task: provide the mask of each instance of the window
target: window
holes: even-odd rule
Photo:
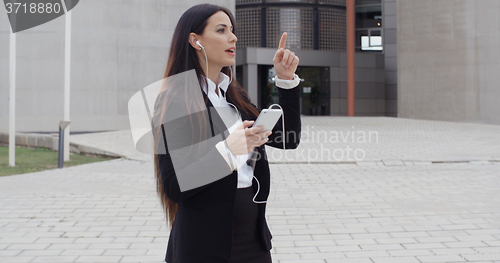
[[[313,10],[310,8],[273,8],[268,8],[267,17],[267,47],[273,48],[278,47],[280,38],[283,32],[287,32],[286,48],[300,50],[313,49]]]
[[[361,51],[379,51],[383,50],[382,44],[382,40],[381,31],[379,30],[373,29],[370,29],[366,30],[358,30],[357,32],[358,34],[357,39],[361,40],[360,41],[359,43],[356,43],[358,47],[360,47]]]
[[[383,50],[382,40],[383,36],[382,31],[382,5],[381,0],[356,0],[356,49],[359,51],[372,51],[379,52]]]
[[[236,35],[238,38],[236,45],[237,49],[241,47],[260,47],[261,44],[260,39],[260,15],[261,13],[260,8],[249,8],[245,9],[236,9]]]
[[[346,48],[346,13],[345,8],[346,0],[268,0],[264,1],[260,0],[236,0],[236,32],[238,37],[237,48],[241,47],[263,47],[276,48],[283,32],[288,32],[286,44],[286,48],[300,50],[311,50],[315,49],[345,52]]]
[[[339,51],[341,52],[346,50],[346,15],[345,11],[330,9],[319,9],[319,50],[326,50]]]

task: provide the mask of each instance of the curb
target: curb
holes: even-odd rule
[[[47,148],[53,151],[58,151],[58,135],[52,135],[32,133],[17,133],[16,135],[15,142],[16,146],[22,146],[38,148],[42,147]],[[87,154],[110,157],[117,158],[121,158],[126,156],[112,152],[100,149],[92,146],[76,143],[70,142],[70,152],[81,154]],[[0,133],[0,144],[9,144],[9,135],[6,133]]]

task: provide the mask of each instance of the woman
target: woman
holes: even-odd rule
[[[272,131],[263,131],[261,127],[250,127],[261,111],[250,100],[248,95],[232,76],[230,66],[234,64],[235,45],[237,38],[234,33],[234,17],[227,8],[203,3],[188,9],[181,17],[175,29],[165,74],[165,78],[191,70],[196,72],[198,88],[204,99],[200,105],[192,101],[186,101],[192,112],[188,117],[181,117],[154,129],[155,140],[165,140],[166,154],[155,154],[154,162],[158,193],[171,229],[165,259],[167,263],[226,262],[271,262],[271,234],[264,216],[270,185],[270,174],[264,144],[283,149],[282,123],[280,119]],[[276,83],[279,91],[279,103],[283,110],[285,118],[285,149],[294,149],[299,145],[300,121],[300,80],[295,73],[299,60],[292,51],[285,49],[286,33],[284,33],[273,61],[277,77]],[[179,138],[188,136],[192,142],[206,142],[203,138],[208,139],[220,135],[226,139],[208,147],[209,152],[191,163],[200,167],[211,167],[206,156],[223,161],[226,171],[216,175],[208,169],[200,174],[191,175],[201,179],[215,176],[219,179],[192,189],[181,189],[177,163],[173,163],[172,146]],[[232,103],[239,111],[241,119],[228,130],[225,125],[220,125],[222,116],[216,107],[222,107]],[[179,109],[180,100],[159,96],[156,103],[154,117]],[[250,158],[255,148],[258,158],[252,165],[240,162]],[[166,139],[171,132],[179,136],[172,139]]]

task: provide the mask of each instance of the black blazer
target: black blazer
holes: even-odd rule
[[[217,263],[228,262],[231,253],[232,241],[233,214],[235,194],[237,187],[237,174],[236,170],[216,181],[181,193],[170,155],[167,148],[166,154],[158,154],[158,163],[164,190],[168,198],[178,204],[178,210],[169,237],[165,259],[166,263],[194,263],[198,262]],[[295,149],[299,146],[301,128],[300,109],[300,84],[292,89],[278,88],[279,96],[279,103],[283,109],[285,117],[285,135],[292,131],[295,135],[286,138],[285,145],[286,149]],[[255,200],[260,201],[267,200],[270,189],[270,172],[265,147],[263,145],[257,148],[259,156],[254,169],[254,175],[258,178],[260,185],[260,190]],[[271,242],[272,236],[265,218],[266,203],[262,203],[257,205],[259,210],[258,219],[262,247],[268,250],[272,248]],[[282,121],[280,117],[265,145],[283,149],[282,135]],[[209,99],[207,107],[210,116],[215,116],[210,121],[210,129],[214,129],[215,134],[222,132],[228,133],[224,124],[220,125],[221,120]],[[251,118],[240,109],[242,120],[256,120]],[[209,154],[221,155],[215,150]],[[257,184],[255,183],[251,186],[257,191]],[[206,100],[206,94],[200,90]],[[246,100],[250,102],[249,98],[245,96]]]

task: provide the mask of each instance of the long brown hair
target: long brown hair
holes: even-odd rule
[[[233,26],[233,33],[235,33],[235,20],[229,9],[221,6],[209,4],[201,4],[189,8],[180,18],[173,34],[168,61],[164,77],[165,78],[190,70],[195,69],[196,74],[200,85],[200,92],[203,85],[209,87],[206,78],[203,78],[204,72],[200,64],[196,51],[189,43],[189,34],[193,32],[201,36],[207,24],[207,19],[217,12],[222,11],[228,15]],[[253,107],[248,95],[234,77],[228,87],[226,94],[237,108],[245,112],[251,118],[255,119],[258,115],[259,111]],[[163,187],[158,161],[158,155],[154,153],[154,171],[156,178],[157,193],[160,198],[162,206],[166,214],[167,223],[172,227],[177,210],[177,204],[168,198]],[[194,101],[186,101],[186,105],[189,104],[188,108],[195,109],[195,112],[203,112],[207,104],[207,98],[204,105],[193,105]],[[198,118],[198,125],[203,131],[199,134],[206,134],[205,118]],[[225,67],[220,71],[227,75],[232,74],[229,67]],[[162,104],[169,104],[166,100]],[[191,119],[192,128],[194,127]]]

